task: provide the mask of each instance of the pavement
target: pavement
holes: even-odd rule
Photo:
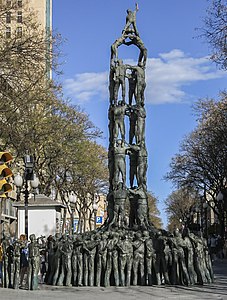
[[[184,300],[203,299],[210,300],[220,299],[227,299],[227,259],[213,261],[213,264],[215,279],[214,283],[209,285],[188,287],[184,286],[153,286],[119,287],[111,287],[107,288],[99,287],[62,287],[48,286],[44,284],[40,285],[38,291],[17,290],[0,288],[0,300],[27,300],[25,299],[34,300],[50,300],[54,299],[56,300],[60,299],[67,300],[123,300],[127,299],[134,300],[141,300],[172,299]]]

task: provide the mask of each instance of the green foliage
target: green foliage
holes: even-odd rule
[[[87,199],[87,195],[104,189],[108,180],[106,159],[107,155],[106,150],[95,142],[96,138],[102,136],[100,130],[94,126],[86,114],[77,106],[71,104],[68,100],[64,100],[61,86],[47,77],[49,63],[54,71],[58,71],[59,48],[61,41],[60,36],[48,36],[40,28],[36,21],[33,13],[25,9],[23,19],[23,33],[19,37],[16,31],[11,31],[11,37],[6,38],[4,28],[5,16],[9,8],[1,4],[0,11],[0,22],[3,29],[0,34],[0,148],[10,150],[14,157],[15,170],[26,152],[34,156],[36,172],[40,181],[39,192],[49,195],[54,190],[57,196],[66,202],[67,193],[73,191],[82,199]]]
[[[173,158],[170,166],[171,168],[170,172],[167,174],[166,179],[170,180],[178,187],[195,190],[206,198],[207,201],[212,200],[215,204],[213,208],[217,214],[217,209],[218,204],[216,198],[217,193],[226,188],[227,160],[227,96],[226,92],[221,93],[219,101],[216,101],[212,99],[201,100],[197,102],[194,108],[198,118],[198,126],[184,139],[180,148],[180,153]]]
[[[148,195],[148,203],[149,215],[149,219],[153,225],[157,228],[162,228],[163,225],[160,217],[160,213],[157,206],[158,200],[154,195],[153,193],[149,192]]]
[[[166,208],[165,210],[167,214],[168,218],[168,228],[171,232],[172,231],[177,228],[181,228],[182,222],[186,222],[187,220],[187,216],[190,212],[192,207],[196,204],[199,199],[197,194],[195,192],[186,190],[187,189],[180,189],[175,191],[174,191],[169,195],[165,201]]]

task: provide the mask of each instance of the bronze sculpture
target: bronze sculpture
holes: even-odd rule
[[[28,254],[29,252],[28,261],[29,265],[28,270],[28,289],[33,290],[39,289],[38,288],[38,276],[40,265],[40,255],[39,248],[40,248],[36,239],[36,236],[33,234],[31,234],[29,238],[30,238],[30,242],[28,246]]]
[[[111,52],[109,82],[109,105],[108,114],[109,140],[108,157],[109,179],[109,191],[107,197],[107,217],[104,225],[90,233],[76,234],[73,238],[66,234],[62,236],[57,234],[49,240],[47,245],[49,262],[46,283],[61,286],[112,286],[177,284],[182,285],[209,283],[213,281],[213,272],[211,262],[206,243],[202,237],[186,231],[182,235],[177,231],[173,234],[163,230],[158,230],[149,220],[147,181],[148,155],[146,146],[145,133],[146,112],[145,105],[145,90],[146,86],[145,73],[147,58],[147,51],[140,37],[136,24],[136,14],[138,10],[138,5],[135,11],[127,10],[126,24],[121,35],[111,46]],[[23,246],[15,242],[11,248],[9,238],[6,236],[3,242],[4,259],[3,270],[3,287],[11,287],[11,263],[10,256],[13,248],[14,262],[14,274],[13,287],[18,289],[18,267],[19,251]],[[39,253],[40,247],[35,235],[30,235],[28,288],[34,290],[38,288]],[[122,45],[129,47],[133,45],[139,49],[139,56],[136,65],[126,65],[118,55],[118,48]]]

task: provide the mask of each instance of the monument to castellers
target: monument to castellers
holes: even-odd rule
[[[206,241],[199,232],[190,232],[187,227],[181,232],[177,230],[172,233],[163,230],[159,230],[149,221],[147,187],[147,153],[145,135],[146,112],[145,107],[146,101],[145,96],[146,80],[145,73],[147,57],[147,51],[139,34],[136,23],[137,5],[135,11],[127,10],[126,23],[121,35],[111,46],[109,81],[109,108],[108,112],[109,124],[109,147],[108,152],[109,184],[107,218],[103,226],[93,231],[71,236],[57,234],[46,242],[46,246],[41,245],[48,252],[48,267],[45,279],[46,284],[61,286],[99,286],[162,285],[189,285],[209,283],[213,282],[213,274],[211,261]],[[39,263],[39,253],[40,243],[35,241],[33,234],[29,248],[29,278],[28,289],[37,289],[37,283]],[[128,47],[135,46],[140,50],[136,65],[125,64],[118,54],[119,49],[122,45]],[[5,256],[4,271],[4,287],[11,285],[17,289],[19,272],[13,271],[15,276],[9,276],[7,269],[8,256]],[[7,241],[3,241],[3,247],[6,253]],[[14,253],[16,257],[18,247],[15,247]],[[8,281],[12,278],[13,282]]]
[[[136,23],[136,16],[138,9],[137,3],[135,11],[127,10],[126,23],[121,35],[111,46],[110,70],[109,75],[109,108],[108,112],[109,124],[109,143],[108,156],[109,178],[109,192],[107,197],[108,205],[108,217],[101,231],[106,243],[105,249],[107,260],[103,263],[102,274],[104,286],[114,285],[118,286],[141,285],[152,285],[169,284],[187,285],[209,283],[213,281],[213,273],[206,240],[199,234],[195,235],[186,228],[182,234],[177,230],[173,233],[156,229],[149,219],[147,188],[147,153],[145,135],[145,128],[146,114],[145,105],[146,101],[145,96],[146,80],[145,73],[147,57],[147,50],[139,34]],[[118,48],[122,46],[137,46],[139,53],[136,65],[125,64],[118,54]],[[130,163],[125,163],[128,156]],[[130,208],[126,209],[127,200]],[[125,183],[129,181],[129,188]]]
[[[213,282],[213,271],[206,241],[201,235],[190,232],[186,227],[182,234],[177,230],[173,233],[156,229],[149,219],[147,188],[147,153],[145,136],[146,104],[145,94],[146,82],[145,72],[147,57],[147,50],[139,34],[136,23],[136,16],[138,9],[137,5],[135,11],[127,10],[126,23],[121,35],[111,46],[109,80],[109,107],[108,112],[109,142],[108,157],[109,179],[109,191],[107,197],[107,218],[103,226],[93,231],[76,236],[74,241],[63,236],[54,242],[61,257],[60,268],[55,268],[54,275],[48,277],[49,283],[59,285],[71,283],[76,286],[103,286],[158,285],[164,284],[169,285],[188,285],[209,283]],[[136,65],[125,64],[118,54],[120,46],[137,47],[139,51]]]

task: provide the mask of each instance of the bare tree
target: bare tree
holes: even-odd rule
[[[35,169],[40,181],[40,192],[49,195],[53,189],[70,211],[66,194],[73,190],[81,199],[81,203],[85,203],[83,211],[85,211],[87,197],[88,193],[92,194],[100,189],[105,188],[107,175],[107,154],[104,148],[95,143],[95,139],[101,136],[101,132],[89,119],[88,115],[82,111],[78,106],[72,105],[69,101],[64,99],[61,86],[47,76],[49,67],[56,72],[59,64],[59,48],[61,40],[60,36],[48,35],[38,25],[34,12],[24,9],[22,32],[18,33],[18,27],[12,26],[10,34],[6,36],[6,29],[5,18],[11,10],[16,8],[16,1],[12,1],[12,6],[0,5],[0,20],[2,31],[0,31],[0,149],[10,149],[14,157],[15,166],[21,159],[27,151],[35,158]]]
[[[191,208],[195,205],[198,200],[198,196],[195,192],[187,190],[188,189],[181,189],[174,191],[169,195],[165,201],[166,208],[165,210],[167,214],[168,218],[168,228],[172,231],[177,228],[181,228],[182,224],[187,224],[189,220],[189,215],[191,211]]]
[[[195,110],[198,116],[198,124],[195,130],[183,140],[180,150],[180,154],[178,154],[172,159],[170,172],[167,174],[166,179],[170,180],[178,187],[193,189],[205,197],[208,204],[212,204],[210,200],[215,204],[214,207],[210,205],[211,209],[214,209],[215,213],[220,216],[218,209],[218,202],[216,198],[218,192],[226,188],[227,160],[227,93],[221,93],[219,102],[211,99],[198,101]]]
[[[226,70],[227,68],[227,0],[212,0],[210,5],[207,11],[207,15],[204,20],[204,26],[200,29],[201,33],[201,37],[207,41],[211,48],[211,59],[223,69]]]
[[[148,201],[149,215],[149,219],[153,225],[157,228],[162,228],[163,225],[160,216],[160,212],[157,205],[158,204],[158,200],[152,192],[148,192]]]

